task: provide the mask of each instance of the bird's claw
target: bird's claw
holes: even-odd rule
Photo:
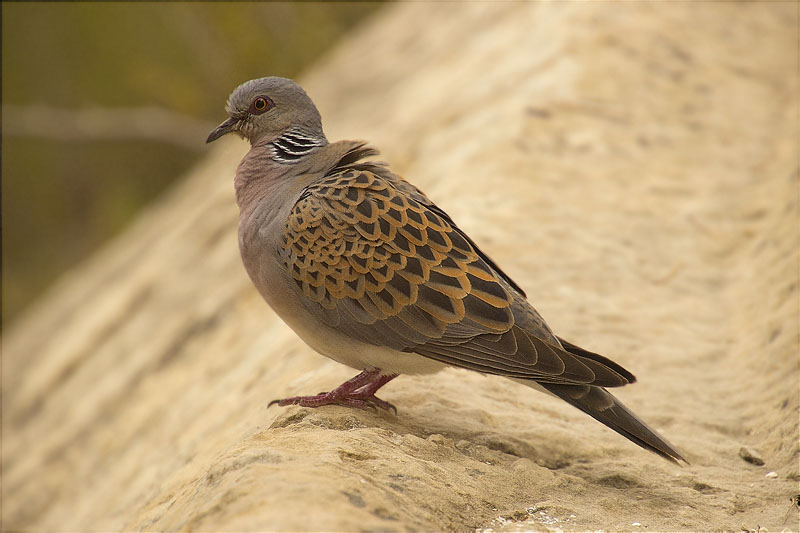
[[[362,409],[380,409],[388,411],[393,411],[396,416],[397,408],[392,404],[373,395],[359,395],[357,392],[341,396],[333,396],[328,393],[321,393],[315,396],[299,396],[273,400],[269,402],[268,408],[275,404],[281,406],[298,405],[304,407],[314,408],[326,405],[337,405]]]

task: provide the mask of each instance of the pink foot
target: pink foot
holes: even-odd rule
[[[270,401],[268,407],[274,404],[281,406],[296,405],[314,408],[326,405],[339,405],[363,409],[372,408],[378,408],[386,410],[391,410],[397,413],[397,408],[390,403],[376,397],[374,392],[398,375],[381,375],[379,369],[363,370],[363,372],[331,391],[312,396],[299,396]]]

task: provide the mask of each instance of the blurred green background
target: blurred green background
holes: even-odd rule
[[[205,153],[204,136],[224,118],[224,102],[231,90],[242,81],[267,75],[296,76],[380,5],[370,3],[65,3],[2,2],[2,316],[4,327],[63,273],[125,227],[139,209],[165,189]]]

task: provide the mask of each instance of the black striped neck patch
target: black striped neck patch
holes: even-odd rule
[[[316,137],[297,129],[293,129],[288,131],[270,143],[272,150],[272,159],[280,163],[294,163],[313,152],[317,148],[327,144],[327,140],[323,137]]]

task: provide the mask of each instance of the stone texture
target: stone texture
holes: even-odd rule
[[[265,407],[275,397],[326,390],[354,374],[306,348],[261,301],[244,274],[237,252],[232,177],[246,144],[228,139],[115,242],[64,280],[3,337],[3,530],[410,530],[531,529],[690,530],[797,527],[797,512],[789,498],[798,491],[798,139],[797,8],[791,3],[669,3],[398,4],[389,6],[300,80],[321,109],[329,138],[369,138],[395,169],[426,190],[525,290],[560,335],[617,360],[638,375],[639,383],[619,391],[620,398],[685,451],[693,465],[681,469],[648,454],[561,402],[501,379],[451,369],[432,377],[399,377],[382,394],[400,409],[399,415],[345,410]],[[750,466],[737,456],[742,445],[759,449],[766,467]]]

